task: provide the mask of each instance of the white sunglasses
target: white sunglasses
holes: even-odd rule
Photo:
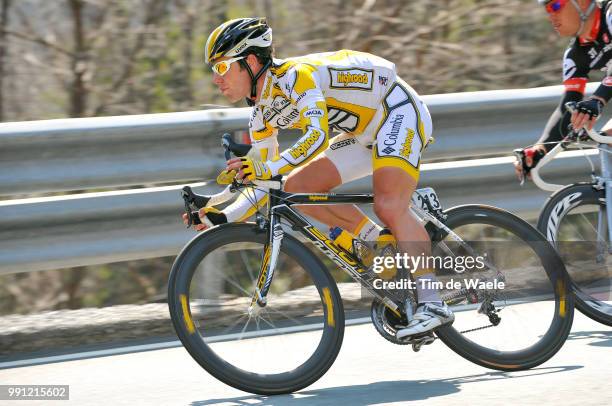
[[[245,56],[240,56],[242,57],[237,57],[217,62],[212,65],[212,69],[216,74],[220,76],[224,76],[230,69],[232,63],[245,58]]]

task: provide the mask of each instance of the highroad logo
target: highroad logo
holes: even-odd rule
[[[331,82],[330,86],[333,88],[344,89],[359,89],[372,90],[372,85],[373,71],[371,70],[357,68],[349,69],[340,69],[328,68],[330,75]]]

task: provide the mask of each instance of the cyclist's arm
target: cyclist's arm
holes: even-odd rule
[[[255,110],[249,124],[249,134],[257,159],[264,161],[279,157],[277,135],[278,131],[263,121],[260,114]],[[223,214],[226,216],[227,222],[238,222],[246,220],[267,203],[268,197],[266,191],[250,187],[243,190],[233,203],[223,209]]]
[[[320,88],[320,83],[314,67],[303,63],[288,71],[281,81],[281,87],[296,105],[300,115],[299,122],[303,132],[302,137],[290,148],[284,151],[277,157],[266,162],[274,175],[287,173],[293,169],[310,161],[318,154],[326,149],[328,144],[328,117],[325,99]]]
[[[538,142],[538,144],[542,144],[548,153],[556,144],[554,143],[561,141],[567,134],[567,129],[570,122],[570,115],[566,113],[565,103],[573,101],[576,102],[583,99],[583,93],[574,91],[566,91],[563,96],[560,105],[558,106],[550,117]]]
[[[563,62],[563,84],[565,88],[565,92],[559,105],[548,120],[543,133],[538,142],[544,145],[546,151],[550,151],[556,145],[555,142],[561,141],[567,134],[570,121],[570,115],[566,113],[565,103],[581,101],[584,97],[585,88],[588,81],[588,74],[590,69],[588,56],[584,54],[584,50],[580,48],[578,44],[574,41],[564,53]]]

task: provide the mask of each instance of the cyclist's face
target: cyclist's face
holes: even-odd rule
[[[218,87],[221,92],[230,102],[234,103],[246,97],[250,94],[250,77],[246,69],[239,67],[239,61],[231,63],[229,70],[222,76],[214,72],[213,73],[213,83]],[[220,61],[229,59],[231,58],[221,58]]]
[[[578,12],[570,0],[554,0],[548,3],[549,6],[546,10],[550,21],[554,29],[560,36],[567,37],[575,36],[580,27],[580,18]],[[590,0],[578,0],[579,5],[584,11],[590,3]],[[551,7],[551,3],[556,3],[555,7]]]

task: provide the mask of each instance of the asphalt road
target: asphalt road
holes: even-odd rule
[[[370,324],[347,327],[342,351],[333,366],[321,380],[296,394],[271,397],[253,395],[233,389],[218,381],[201,369],[182,348],[175,348],[0,370],[0,384],[56,384],[70,385],[70,401],[0,401],[1,405],[141,405],[330,405],[415,404],[438,405],[458,404],[473,405],[513,404],[522,405],[594,405],[609,404],[612,397],[612,329],[596,323],[577,312],[570,338],[558,354],[543,365],[528,371],[508,373],[493,371],[474,365],[455,354],[438,341],[415,354],[409,347],[396,346],[381,339]]]

